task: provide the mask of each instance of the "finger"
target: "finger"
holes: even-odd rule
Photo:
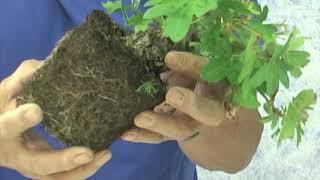
[[[55,173],[63,171],[67,171],[88,163],[93,160],[93,153],[90,149],[82,147],[73,147],[69,148],[60,150],[55,150],[37,151],[27,150],[23,155],[20,161],[24,163],[28,166],[30,172],[34,172],[40,175],[46,175]],[[31,163],[25,163],[29,161]]]
[[[26,104],[20,106],[16,109],[11,111],[5,112],[4,114],[0,115],[0,138],[11,138],[19,136],[25,131],[41,122],[43,115],[41,108],[38,105],[34,104]]]
[[[123,134],[121,138],[124,140],[129,141],[140,143],[158,144],[166,141],[173,140],[172,138],[166,137],[158,133],[153,132],[145,129],[137,128],[133,128],[135,129],[132,129]]]
[[[229,96],[231,92],[231,88],[223,81],[216,83],[214,84],[216,85],[211,85],[207,82],[202,81],[198,81],[195,86],[194,91],[195,94],[204,97],[208,97],[212,99],[213,98],[218,101],[222,102],[226,100],[224,99]]]
[[[163,114],[160,114],[152,112],[142,112],[144,113],[140,113],[135,119],[135,122],[136,126],[158,133],[166,137],[180,141],[185,139],[195,132],[198,131],[199,123],[191,118],[187,116],[182,116],[176,117]]]
[[[165,62],[166,64],[172,71],[184,74],[196,80],[200,80],[200,75],[203,67],[207,62],[207,60],[203,57],[195,55],[190,53],[184,52],[180,52],[172,51],[167,54],[165,58]]]
[[[190,90],[183,88],[179,87],[170,88],[166,95],[166,102],[170,105],[176,108],[176,109],[189,115],[196,120],[207,125],[216,126],[218,126],[225,118],[225,112],[223,104],[219,101],[213,100],[205,97],[199,96],[195,94]]]
[[[170,87],[174,86],[178,86],[193,89],[195,86],[196,82],[197,81],[181,73],[179,73],[171,71],[167,71],[160,74],[160,76],[161,80],[165,83]]]
[[[154,111],[161,114],[166,114],[170,115],[174,113],[176,110],[176,109],[168,104],[164,101],[165,102],[163,102],[154,108]]]
[[[44,180],[70,180],[85,179],[89,177],[94,175],[105,163],[111,159],[111,152],[107,150],[105,150],[95,154],[94,159],[93,161],[89,163],[69,171],[54,174],[41,178]]]
[[[11,99],[15,97],[19,94],[22,89],[24,84],[32,78],[37,69],[41,67],[44,64],[40,61],[34,60],[27,60],[23,62],[20,65],[12,75],[1,82],[0,87],[1,96],[7,96]]]

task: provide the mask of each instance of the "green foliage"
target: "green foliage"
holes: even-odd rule
[[[102,3],[103,7],[105,7],[107,9],[108,13],[113,13],[122,9],[122,4],[121,0],[116,0],[114,1],[109,1]]]
[[[261,123],[270,123],[274,132],[271,137],[278,137],[279,144],[284,140],[297,136],[297,144],[299,144],[303,133],[302,126],[307,120],[307,110],[315,103],[316,95],[312,90],[303,90],[286,106],[280,108],[275,106],[275,99],[281,83],[286,88],[290,88],[290,81],[289,76],[298,77],[302,74],[302,68],[308,64],[309,60],[309,53],[299,49],[304,43],[305,37],[300,37],[296,29],[290,33],[285,24],[270,24],[264,23],[269,13],[268,7],[262,7],[255,2],[247,0],[179,0],[174,1],[170,0],[149,0],[143,5],[149,9],[144,13],[137,13],[132,17],[127,19],[127,24],[135,26],[135,32],[146,30],[150,23],[158,23],[162,30],[163,35],[170,38],[173,42],[178,42],[192,35],[199,38],[197,42],[193,40],[192,45],[198,50],[196,53],[206,56],[209,60],[207,65],[202,69],[201,78],[211,83],[222,81],[226,81],[232,89],[232,93],[228,99],[232,104],[249,108],[258,108],[260,104],[257,99],[257,95],[261,95],[265,100],[263,106],[268,115],[261,119]],[[148,94],[154,94],[156,89],[153,82],[146,82],[136,91]],[[119,6],[111,3],[106,7],[112,10],[119,9]],[[280,43],[278,39],[284,39],[284,37],[288,37],[284,43]]]
[[[136,91],[136,92],[141,93],[154,97],[158,92],[157,87],[156,89],[157,83],[155,81],[151,80],[151,81],[144,82]]]
[[[150,22],[150,20],[147,20],[143,19],[143,15],[140,11],[140,0],[131,0],[131,4],[127,5],[123,5],[123,0],[110,0],[106,2],[102,2],[102,6],[106,9],[107,9],[108,13],[113,14],[111,13],[121,12],[123,17],[126,21],[125,20],[126,25],[131,26],[129,25],[134,25],[135,29],[136,32],[141,31],[145,31],[147,28]],[[133,14],[130,18],[128,14],[129,11]]]
[[[217,8],[217,0],[198,0],[194,1],[186,0],[179,0],[175,1],[169,0],[149,0],[145,5],[150,8],[144,13],[144,19],[154,19],[159,17],[163,17],[163,29],[164,35],[169,37],[175,42],[182,40],[187,34],[192,23],[193,17],[201,18],[204,15],[209,11]]]
[[[255,63],[257,59],[256,48],[254,47],[256,40],[257,36],[254,34],[252,34],[249,41],[247,46],[240,59],[241,65],[242,63],[242,68],[239,75],[238,81],[241,82],[250,77],[254,68]]]
[[[133,25],[135,28],[135,32],[143,31],[147,30],[148,27],[151,21],[143,18],[143,14],[139,13],[139,14],[133,16],[127,19],[126,23],[129,25]]]
[[[316,103],[316,96],[313,90],[305,90],[300,92],[297,96],[293,98],[292,102],[289,104],[288,109],[285,113],[283,119],[282,123],[282,127],[280,131],[279,139],[279,143],[285,139],[290,138],[294,138],[296,132],[297,138],[297,144],[298,146],[301,141],[301,135],[303,134],[303,130],[301,128],[303,123],[304,125],[308,118],[308,115],[307,110],[313,109],[310,107]]]

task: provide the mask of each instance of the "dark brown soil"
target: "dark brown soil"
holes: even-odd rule
[[[161,37],[161,33],[152,28],[147,34],[128,35],[102,11],[94,11],[87,19],[85,23],[66,34],[49,57],[44,66],[37,71],[32,81],[28,83],[18,100],[18,104],[30,102],[38,104],[43,109],[45,117],[43,121],[49,132],[58,138],[67,146],[77,145],[90,147],[95,150],[99,150],[108,146],[124,132],[133,126],[133,118],[138,113],[152,108],[164,99],[165,88],[159,78],[159,73],[164,69],[163,60],[166,53],[172,49],[185,49],[185,47],[179,47]],[[153,97],[136,91],[142,83],[151,80],[156,81],[158,93]]]

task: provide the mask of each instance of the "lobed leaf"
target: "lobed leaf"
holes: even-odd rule
[[[103,7],[105,7],[107,9],[108,13],[113,13],[121,9],[122,8],[122,4],[121,0],[117,0],[115,1],[110,1],[104,2],[102,3]]]
[[[300,128],[300,123],[307,120],[308,116],[307,115],[307,110],[311,109],[311,106],[315,104],[316,100],[316,95],[313,90],[302,90],[297,96],[293,98],[292,102],[289,104],[288,109],[286,113],[282,122],[282,127],[280,133],[278,142],[279,144],[284,140],[289,138],[293,139],[295,135],[295,131],[299,133],[303,131],[295,129]],[[301,139],[299,137],[297,141],[297,144],[299,144]],[[301,135],[301,134],[297,134],[297,136],[302,136]]]

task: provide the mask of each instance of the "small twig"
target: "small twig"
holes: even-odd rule
[[[75,76],[85,78],[91,78],[92,76],[85,74],[83,74],[77,73],[72,70],[71,69],[71,73]]]
[[[205,20],[205,16],[200,17],[202,18],[197,18],[196,20],[191,23],[192,24],[194,24],[203,20],[204,18]]]
[[[274,105],[274,99],[273,101],[268,98],[265,94],[259,91],[260,93],[264,98],[267,102],[269,105],[270,103],[273,112],[281,117],[285,116],[284,115],[280,110],[275,107],[274,107],[273,103]]]
[[[109,97],[98,94],[99,97],[103,99],[111,101],[118,105],[119,105],[119,101],[118,103],[115,99]]]

